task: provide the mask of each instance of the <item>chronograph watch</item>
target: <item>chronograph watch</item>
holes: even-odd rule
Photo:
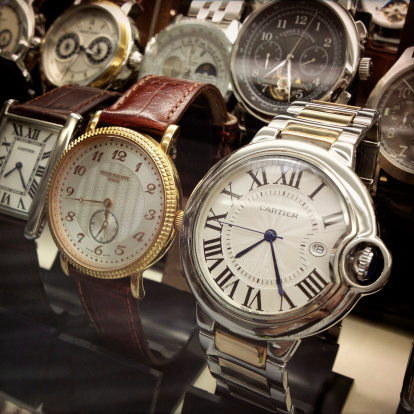
[[[74,83],[102,88],[108,88],[120,90],[136,74],[141,57],[138,48],[139,36],[138,31],[133,22],[142,9],[136,2],[130,1],[119,2],[101,1],[83,1],[64,12],[52,25],[46,34],[41,51],[41,72],[46,85],[54,87],[70,83]]]
[[[232,48],[230,63],[233,89],[243,109],[263,122],[269,122],[276,114],[285,113],[288,106],[295,100],[321,100],[347,104],[351,96],[349,90],[353,85],[354,80],[368,78],[371,71],[370,60],[363,57],[367,31],[362,22],[354,20],[352,14],[338,2],[320,0],[312,1],[301,1],[278,0],[265,3],[246,18]]]
[[[209,2],[207,7],[204,2],[192,1],[187,16],[180,15],[175,18],[174,22],[151,39],[146,48],[138,76],[142,77],[149,74],[155,74],[211,83],[218,87],[227,102],[231,92],[229,65],[229,58],[232,44],[237,36],[240,24],[239,20],[245,3],[244,1],[219,1]]]
[[[49,223],[53,237],[60,251],[65,269],[75,280],[81,300],[94,325],[106,342],[125,354],[153,365],[163,365],[183,347],[176,345],[182,338],[171,338],[164,350],[151,349],[141,321],[139,300],[144,298],[143,271],[153,265],[167,252],[181,225],[183,196],[188,197],[195,184],[208,169],[219,154],[223,141],[234,138],[237,128],[237,121],[228,114],[221,94],[214,85],[157,76],[146,76],[136,83],[110,107],[97,114],[86,133],[78,138],[61,157],[53,172],[49,188]]]
[[[360,297],[380,290],[388,279],[391,261],[388,250],[378,236],[376,219],[369,191],[373,182],[379,139],[379,115],[377,111],[332,103],[296,101],[289,107],[287,115],[278,115],[253,138],[252,142],[217,163],[202,180],[187,203],[180,235],[182,261],[185,274],[198,303],[197,312],[201,345],[207,355],[211,373],[217,380],[217,389],[221,394],[232,395],[277,412],[294,413],[287,377],[286,364],[302,338],[322,332],[340,321],[353,307]]]

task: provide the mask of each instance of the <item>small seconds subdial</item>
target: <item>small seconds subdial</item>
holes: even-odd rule
[[[104,244],[109,243],[115,238],[118,232],[118,222],[115,215],[111,212],[106,210],[97,210],[92,216],[89,224],[89,228],[91,236],[96,242]]]

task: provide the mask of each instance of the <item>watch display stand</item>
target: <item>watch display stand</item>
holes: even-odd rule
[[[331,372],[340,345],[333,341],[328,341],[319,337],[312,337],[303,340],[294,355],[288,363],[289,381],[293,401],[297,414],[309,414],[313,413],[324,414],[340,414],[353,384],[353,379]],[[205,414],[213,412],[223,414],[236,412],[242,414],[254,412],[256,414],[267,414],[271,412],[265,408],[261,409],[246,402],[226,396],[207,392],[190,386],[186,394],[183,405],[182,414],[190,414],[194,413]]]
[[[42,413],[157,413],[171,413],[205,364],[205,358],[199,344],[195,321],[183,322],[182,312],[195,316],[195,304],[192,294],[151,280],[145,280],[145,287],[148,298],[140,304],[144,325],[146,317],[156,321],[151,328],[149,334],[150,341],[153,334],[157,335],[157,322],[168,317],[168,327],[159,341],[165,340],[170,335],[187,339],[190,332],[190,340],[177,359],[165,367],[154,369],[110,350],[102,342],[89,322],[79,301],[72,279],[62,274],[58,259],[50,271],[41,274],[52,307],[61,311],[60,322],[53,326],[38,322],[12,308],[0,307],[0,391],[34,410],[40,407]],[[167,300],[173,302],[176,313],[173,318],[159,303]],[[150,297],[158,298],[153,302]]]

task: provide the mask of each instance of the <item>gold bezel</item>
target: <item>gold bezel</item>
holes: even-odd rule
[[[64,258],[77,269],[91,276],[106,279],[117,279],[139,273],[150,266],[163,255],[171,243],[175,235],[174,222],[176,214],[181,205],[181,194],[177,172],[171,160],[163,151],[158,143],[149,136],[126,128],[116,127],[104,127],[85,133],[73,142],[61,156],[54,168],[49,182],[48,195],[48,221],[52,237]],[[104,270],[82,263],[71,254],[67,244],[66,237],[62,237],[55,223],[53,215],[54,199],[60,190],[54,187],[56,179],[68,154],[81,146],[89,139],[98,139],[100,136],[111,136],[129,140],[140,146],[145,153],[150,157],[158,169],[163,185],[165,201],[163,223],[156,236],[141,258],[121,267],[110,270]]]

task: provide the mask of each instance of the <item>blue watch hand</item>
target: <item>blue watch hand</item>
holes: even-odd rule
[[[278,288],[279,295],[283,298],[284,293],[283,291],[282,284],[278,268],[277,263],[276,257],[273,244],[271,241],[270,244],[272,253],[273,261],[276,277],[277,284]]]
[[[249,247],[243,250],[235,255],[235,258],[239,258],[243,256],[243,255],[247,253],[255,247],[260,244],[264,241],[265,241],[265,238],[263,238],[263,239],[255,243]]]

